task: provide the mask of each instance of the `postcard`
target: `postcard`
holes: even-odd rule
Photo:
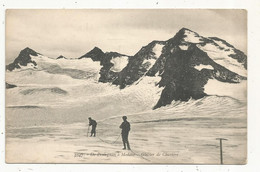
[[[76,9],[72,10],[8,9],[6,13],[6,95],[5,119],[6,137],[6,163],[85,163],[160,164],[247,164],[247,11],[242,9],[103,9]]]

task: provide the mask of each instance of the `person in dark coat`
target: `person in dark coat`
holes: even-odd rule
[[[96,134],[96,130],[97,122],[90,117],[88,118],[89,120],[89,126],[92,126],[91,134],[90,136],[91,138],[93,134],[95,138]]]
[[[123,146],[124,151],[126,148],[126,144],[129,151],[130,149],[131,151],[128,139],[128,137],[130,129],[130,124],[127,120],[127,118],[128,117],[124,116],[122,117],[123,121],[119,128],[123,129],[122,130],[121,135],[122,135],[122,139],[124,147]]]

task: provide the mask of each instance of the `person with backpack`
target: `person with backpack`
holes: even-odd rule
[[[96,130],[97,122],[90,117],[88,118],[89,120],[89,126],[92,126],[91,134],[90,136],[91,138],[93,134],[95,138],[96,134]]]

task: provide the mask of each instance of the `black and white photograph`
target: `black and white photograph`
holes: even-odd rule
[[[128,164],[223,164],[242,165],[247,164],[248,125],[247,102],[247,61],[247,11],[242,9],[9,9],[5,11],[5,32],[5,163],[39,163]]]

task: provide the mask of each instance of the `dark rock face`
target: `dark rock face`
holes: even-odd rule
[[[207,96],[204,92],[204,86],[208,81],[208,79],[214,78],[222,82],[237,83],[242,79],[246,79],[233,72],[232,72],[216,63],[204,52],[198,48],[194,43],[186,50],[181,50],[176,47],[173,53],[166,51],[165,53],[166,61],[165,66],[165,70],[159,83],[159,86],[164,88],[162,92],[161,97],[158,102],[154,108],[156,108],[170,104],[174,100],[188,101],[190,98],[197,99]],[[214,69],[206,69],[198,70],[193,67],[200,65],[209,65]]]
[[[14,88],[18,86],[12,84],[8,84],[6,81],[5,85],[6,83],[6,89]]]
[[[156,108],[164,105],[169,104],[174,100],[179,100],[186,101],[192,98],[196,99],[201,98],[206,95],[203,91],[203,86],[207,83],[207,79],[211,76],[211,71],[207,70],[199,71],[194,68],[197,64],[202,62],[202,60],[205,65],[210,63],[208,59],[205,60],[206,56],[194,46],[187,50],[188,51],[181,50],[177,48],[175,49],[174,53],[165,52],[166,57],[165,70],[163,74],[162,73],[162,78],[158,85],[161,87],[165,87],[161,95],[160,99],[155,107]]]
[[[118,78],[119,72],[118,72],[111,70],[114,65],[111,61],[112,59],[113,58],[122,57],[124,56],[130,58],[130,56],[129,56],[115,52],[108,52],[104,53],[102,50],[97,47],[94,47],[91,51],[80,57],[79,59],[86,58],[90,58],[94,61],[99,61],[102,68],[101,68],[99,73],[100,75],[99,82],[108,83],[106,82],[111,82],[111,83]]]
[[[96,47],[93,48],[93,49],[84,55],[80,57],[79,58],[79,59],[86,58],[90,58],[94,61],[101,61],[104,57],[105,54],[104,53],[100,48]]]
[[[119,72],[117,72],[110,69],[115,65],[111,62],[112,58],[113,58],[125,56],[128,57],[129,60],[130,56],[125,55],[115,52],[108,52],[104,54],[104,58],[102,59],[100,63],[103,67],[101,69],[99,74],[100,74],[99,82],[103,82],[104,83],[108,82],[112,82],[118,78]]]
[[[55,59],[67,59],[65,56],[61,55],[60,56]]]
[[[137,81],[139,79],[146,74],[151,66],[151,63],[149,62],[144,63],[144,60],[148,60],[152,59],[156,60],[155,53],[154,54],[153,49],[157,43],[158,44],[164,45],[166,43],[163,41],[153,41],[146,46],[141,48],[133,57],[129,59],[129,62],[125,68],[119,73],[118,77],[113,83],[113,84],[118,85],[120,85],[120,89],[125,88],[126,85],[130,85]],[[157,69],[152,69],[155,70]]]
[[[20,69],[21,68],[20,65],[23,66],[27,66],[28,63],[31,63],[35,65],[33,66],[37,66],[36,62],[31,60],[31,59],[30,55],[34,56],[38,56],[36,55],[40,54],[35,51],[27,47],[28,48],[23,49],[20,53],[18,57],[14,60],[14,62],[6,66],[6,70],[12,71],[13,70],[16,68],[16,69]]]

